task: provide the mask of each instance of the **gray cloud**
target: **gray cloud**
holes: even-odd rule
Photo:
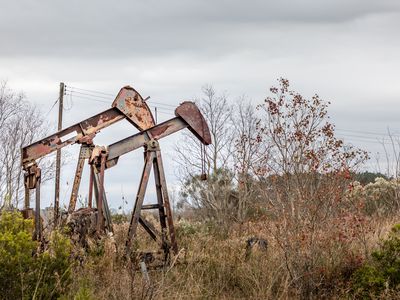
[[[278,76],[289,77],[293,88],[308,97],[318,92],[322,98],[332,102],[330,109],[333,121],[338,128],[377,132],[385,132],[388,126],[394,129],[400,128],[397,109],[400,98],[399,72],[400,66],[400,2],[396,0],[329,0],[241,1],[237,0],[193,1],[77,1],[23,0],[3,2],[0,9],[0,79],[8,79],[12,88],[25,91],[29,99],[38,104],[46,114],[57,96],[59,82],[64,81],[68,85],[116,94],[122,85],[131,84],[145,96],[150,96],[153,101],[175,105],[181,101],[199,96],[202,84],[211,83],[219,90],[226,90],[232,102],[244,93],[255,103],[261,102]],[[107,189],[111,198],[120,199],[121,187],[132,205],[140,172],[134,164],[142,156],[139,151],[125,159],[126,169],[121,164],[107,174]],[[65,113],[64,124],[67,126],[110,107],[106,104],[73,97],[73,108]],[[96,138],[97,144],[107,144],[131,134],[132,128],[122,125],[105,131]],[[172,163],[174,136],[163,142],[168,180],[171,186],[176,180]],[[67,195],[75,165],[71,163],[63,172],[62,195]],[[363,143],[360,138],[356,145],[375,151],[379,149],[377,144]],[[43,196],[52,199],[52,185],[46,185]],[[56,115],[54,110],[47,117],[54,122]],[[166,119],[170,116],[160,114],[160,118]],[[87,189],[83,183],[82,194]],[[352,141],[351,137],[345,136],[348,141]]]
[[[153,54],[166,55],[178,52],[195,52],[200,50],[218,53],[222,55],[246,46],[247,39],[254,29],[262,30],[267,33],[277,27],[292,24],[296,26],[343,23],[353,21],[374,14],[399,12],[400,2],[387,0],[377,1],[354,0],[350,1],[341,0],[317,1],[308,0],[298,1],[208,1],[120,1],[116,2],[104,1],[38,1],[26,0],[9,2],[0,9],[0,35],[3,40],[0,54],[12,56],[51,56],[84,57],[88,59],[99,56],[104,57],[116,56],[145,57]]]

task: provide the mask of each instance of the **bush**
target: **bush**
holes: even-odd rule
[[[351,188],[348,193],[347,196],[349,200],[358,200],[363,199],[363,204],[365,213],[370,216],[376,214],[380,216],[386,216],[395,215],[399,211],[400,207],[400,201],[399,197],[400,191],[400,182],[397,180],[387,180],[383,178],[376,178],[374,182],[363,186],[358,182],[353,182]]]
[[[370,298],[376,296],[382,296],[386,294],[391,294],[400,292],[400,224],[398,224],[393,227],[388,239],[384,240],[379,250],[373,252],[371,262],[364,265],[354,273],[352,280],[352,288],[355,295],[364,298]]]
[[[71,265],[69,260],[71,249],[70,241],[60,233],[55,231],[51,234],[49,243],[45,248],[43,252],[38,252],[39,247],[39,243],[32,240],[33,226],[32,220],[24,220],[19,212],[2,212],[0,216],[0,295],[5,299],[33,299],[31,298],[44,299],[57,298],[66,290],[71,278]]]

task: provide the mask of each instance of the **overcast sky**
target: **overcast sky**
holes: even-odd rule
[[[3,1],[0,7],[0,79],[6,79],[12,89],[24,91],[29,100],[39,105],[46,115],[58,95],[58,85],[61,80],[69,86],[99,91],[115,95],[122,86],[129,84],[138,90],[144,97],[151,96],[151,101],[176,106],[183,100],[196,98],[204,84],[213,84],[218,91],[226,91],[232,102],[244,94],[254,103],[260,103],[266,96],[269,88],[281,76],[289,79],[293,89],[308,97],[317,92],[324,100],[331,101],[330,114],[338,129],[337,133],[347,141],[375,153],[382,150],[374,133],[385,133],[388,127],[395,132],[400,132],[400,0],[360,0],[224,1],[220,0],[152,1],[49,1]],[[131,208],[141,170],[136,161],[143,158],[138,151],[121,160],[106,176],[108,194],[113,207],[120,206],[122,193],[129,202],[126,208]],[[114,98],[103,94],[102,103],[76,97],[67,97],[64,126],[68,125],[108,108]],[[95,141],[99,144],[108,144],[133,133],[131,126],[121,124],[112,129],[106,130]],[[172,161],[174,136],[162,142],[168,178],[172,189],[176,183]],[[61,199],[67,201],[74,163],[63,170]],[[172,106],[159,105],[161,118],[170,118]],[[56,123],[56,108],[47,115],[50,122]],[[52,198],[52,184],[45,187],[44,196]],[[81,190],[82,195],[86,195],[87,186],[84,180]]]

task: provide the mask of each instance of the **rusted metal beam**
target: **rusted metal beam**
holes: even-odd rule
[[[89,164],[90,171],[89,180],[89,184],[88,201],[88,207],[91,208],[92,208],[93,190],[94,171],[94,167],[93,166]]]
[[[151,111],[139,93],[131,87],[127,86],[121,89],[113,103],[111,108],[96,115],[62,130],[30,145],[23,147],[22,152],[22,165],[25,166],[31,162],[63,147],[75,143],[84,143],[93,138],[97,132],[106,127],[125,118],[137,128],[140,130],[144,130],[154,126],[155,124]]]
[[[40,241],[42,236],[42,230],[40,212],[41,208],[40,201],[40,196],[41,176],[41,169],[37,167],[36,170],[36,183],[35,187],[36,191],[35,208],[35,232],[36,240]]]
[[[139,217],[139,222],[142,226],[149,234],[153,240],[157,242],[162,246],[162,240],[160,239],[161,235],[153,225],[142,216]]]
[[[24,186],[25,193],[24,196],[24,209],[29,209],[30,207],[30,189],[26,186]]]
[[[22,164],[25,165],[28,163],[64,147],[64,146],[79,142],[83,142],[85,138],[92,138],[98,131],[124,118],[124,115],[116,108],[111,108],[90,118],[78,123],[25,147],[22,150]]]
[[[178,249],[176,239],[175,230],[173,222],[172,210],[171,209],[166,181],[164,171],[160,150],[157,150],[156,153],[156,161],[155,159],[158,169],[158,174],[161,187],[164,208],[168,225],[169,237],[170,237],[171,247],[175,255],[178,254]]]
[[[166,234],[167,236],[167,230],[166,217],[163,198],[162,191],[160,176],[160,173],[157,160],[155,156],[155,158],[153,161],[153,167],[154,175],[156,190],[158,206],[159,220],[162,232],[163,247],[165,247],[164,251],[165,251],[169,250],[165,248],[168,246],[164,243],[167,239]]]
[[[124,154],[128,153],[136,149],[143,147],[147,141],[149,141],[152,137],[155,139],[159,139],[163,137],[167,136],[184,128],[188,126],[181,118],[177,117],[172,119],[165,122],[159,124],[151,128],[121,140],[115,143],[108,146],[108,150],[109,152],[107,162],[109,167],[113,160]]]
[[[146,210],[157,209],[159,208],[159,204],[148,204],[146,205],[142,205],[142,210]]]
[[[171,134],[188,127],[190,131],[194,133],[199,140],[206,145],[212,143],[208,126],[197,106],[192,102],[183,102],[175,111],[177,117],[166,121],[141,132],[124,139],[108,146],[108,150],[109,152],[107,162],[107,167],[111,167],[117,163],[118,157],[141,147],[151,139],[158,140]]]
[[[145,151],[145,162],[137,194],[135,204],[130,222],[127,241],[126,243],[127,253],[130,254],[133,239],[136,235],[137,227],[140,215],[141,208],[143,203],[144,197],[146,191],[152,165],[152,162],[154,158],[154,152],[149,152]]]
[[[75,174],[70,200],[68,209],[68,213],[72,213],[75,210],[76,206],[77,198],[81,180],[82,176],[83,169],[86,158],[87,160],[90,156],[90,152],[91,152],[90,146],[86,145],[87,144],[82,144],[80,150],[78,161]]]
[[[105,188],[103,188],[102,205],[102,209],[103,213],[102,215],[105,220],[105,222],[104,227],[108,229],[111,232],[113,232],[113,229],[111,215],[108,204]],[[94,172],[94,178],[93,182],[94,192],[96,200],[100,198],[99,197],[100,191],[100,174]],[[98,201],[96,201],[96,208],[97,206]]]
[[[105,193],[104,188],[104,177],[105,167],[106,157],[106,153],[101,152],[100,155],[101,160],[100,163],[99,186],[98,184],[99,191],[99,195],[97,199],[98,218],[97,227],[98,233],[99,231],[100,233],[104,226],[104,219],[103,214],[104,216],[103,209],[103,197]]]

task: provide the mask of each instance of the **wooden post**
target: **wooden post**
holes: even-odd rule
[[[58,224],[59,216],[59,212],[60,184],[61,162],[61,149],[58,149],[56,155],[56,167],[55,188],[54,210],[54,223],[56,227]],[[64,94],[65,86],[63,82],[60,83],[59,96],[59,102],[58,123],[58,130],[59,132],[62,128],[62,124],[63,106],[63,98]]]

